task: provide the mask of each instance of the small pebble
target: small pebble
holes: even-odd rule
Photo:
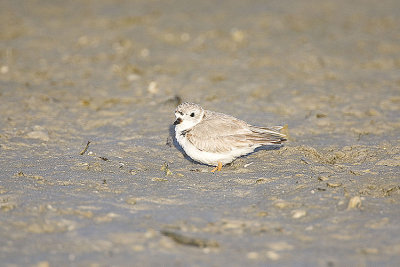
[[[279,254],[274,251],[268,251],[266,254],[269,259],[274,260],[278,260],[280,258]]]
[[[260,255],[256,252],[251,252],[247,253],[247,258],[250,259],[257,259],[259,256]]]
[[[347,209],[349,209],[360,208],[361,206],[361,202],[362,204],[361,198],[359,196],[355,196],[353,197],[349,200],[349,201]]]
[[[153,81],[151,82],[150,83],[148,87],[148,89],[147,89],[150,94],[154,94],[153,95],[158,93],[158,87],[157,82]]]
[[[240,43],[244,41],[245,37],[245,36],[244,32],[238,29],[235,29],[235,28],[231,30],[231,36],[234,41],[238,43]]]
[[[2,67],[1,65],[0,72],[1,74],[5,74],[8,73],[9,69],[9,67],[5,65],[3,65]]]
[[[29,132],[27,135],[28,138],[37,139],[47,142],[50,139],[48,134],[46,130],[43,127],[39,126],[34,126],[33,129],[33,131]]]
[[[306,216],[306,211],[304,210],[294,210],[292,213],[292,218],[297,219],[301,218],[302,217]]]

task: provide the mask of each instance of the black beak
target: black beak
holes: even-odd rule
[[[175,122],[174,121],[174,125],[180,124],[182,121],[182,119],[181,118],[177,118]]]

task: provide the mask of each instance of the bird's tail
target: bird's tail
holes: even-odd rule
[[[287,133],[287,125],[283,126],[279,126],[265,127],[251,126],[251,131],[259,138],[257,138],[260,143],[262,143],[266,142],[272,144],[280,144],[285,141],[287,141],[287,135],[279,132],[279,131],[283,130]],[[262,142],[259,141],[264,141]]]

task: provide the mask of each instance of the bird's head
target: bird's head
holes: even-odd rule
[[[204,109],[200,106],[196,104],[186,102],[181,104],[176,108],[175,113],[176,119],[174,123],[175,126],[177,130],[182,131],[187,130],[193,127],[199,123],[203,119],[204,113]]]

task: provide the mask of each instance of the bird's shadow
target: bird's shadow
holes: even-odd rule
[[[195,161],[186,154],[183,149],[179,144],[176,139],[175,134],[175,127],[174,125],[170,125],[169,128],[169,132],[170,136],[173,141],[173,145],[183,154],[185,158],[193,163],[201,165],[211,166],[212,165],[203,164],[196,161]],[[254,151],[240,157],[237,158],[242,158],[262,150],[278,150],[285,145],[281,144],[274,144],[272,145],[267,145],[261,146],[255,149]],[[228,166],[232,164],[233,163],[229,163]]]
[[[261,146],[257,148],[252,152],[248,154],[247,155],[255,153],[261,150],[279,150],[282,146],[283,148],[284,144],[273,144],[271,145],[267,145]]]

